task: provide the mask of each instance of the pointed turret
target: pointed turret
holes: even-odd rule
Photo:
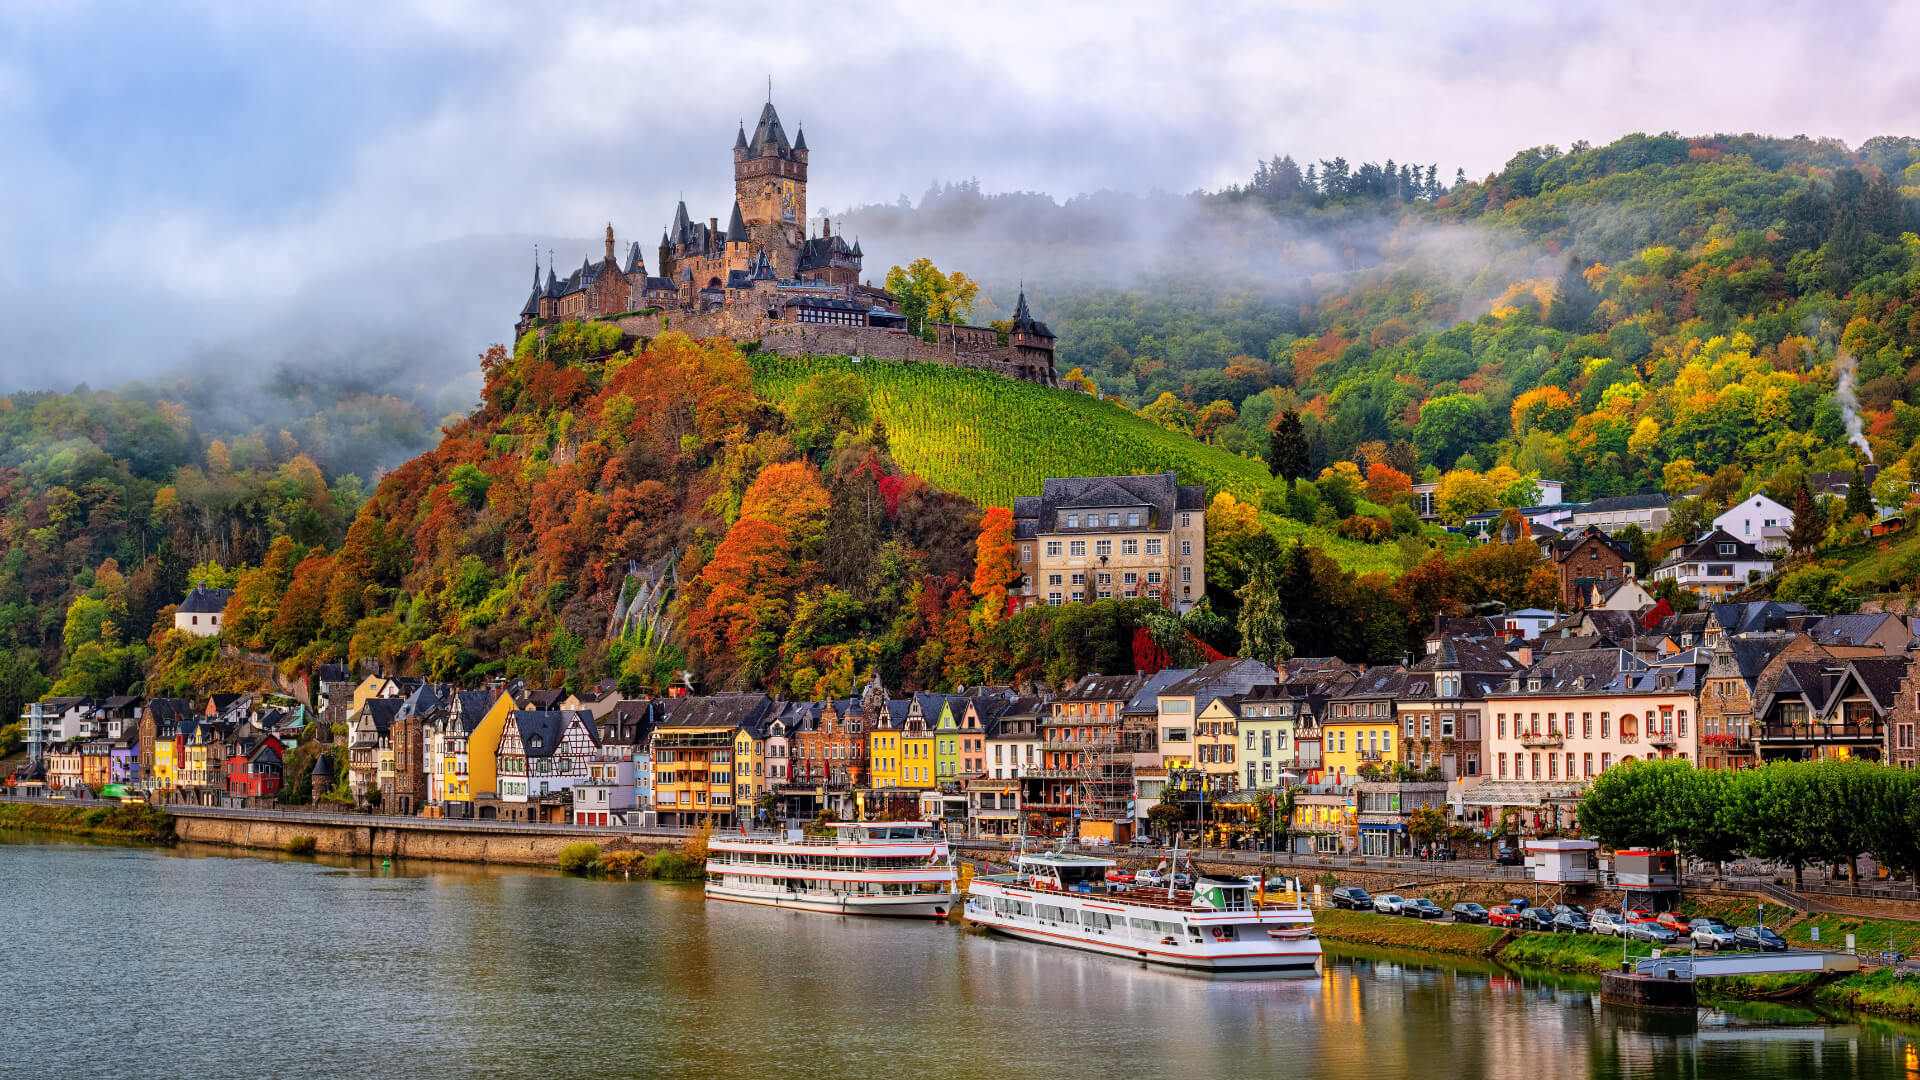
[[[781,157],[789,156],[792,150],[773,105],[770,101],[763,107],[751,144],[750,154],[764,156],[770,152]]]
[[[692,225],[684,200],[680,200],[677,206],[671,232],[675,243],[684,243],[688,241]]]
[[[561,293],[561,284],[550,262],[546,293],[550,297],[558,297]]]
[[[803,125],[797,130],[795,139],[792,145],[793,151],[805,151],[808,149],[804,134],[804,127]]]
[[[864,257],[857,236],[853,246],[851,254],[856,258]]]
[[[1032,317],[1022,286],[1020,291],[1015,313],[1009,328],[1012,334],[1023,334],[1038,338],[1052,339],[1054,336],[1046,325]]]
[[[631,275],[638,273],[644,274],[645,268],[640,247],[637,241],[632,241],[630,245],[626,264],[623,269],[623,273]]]
[[[726,239],[728,243],[745,243],[748,239],[747,229],[737,198],[733,205],[726,232]]]
[[[736,150],[745,150],[749,149],[744,128],[744,122],[742,121],[737,133],[736,142],[733,148]]]

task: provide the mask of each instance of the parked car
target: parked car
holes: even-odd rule
[[[1676,912],[1664,912],[1657,916],[1655,921],[1660,925],[1672,930],[1678,935],[1684,935],[1691,932],[1691,921]]]
[[[1556,904],[1551,908],[1555,915],[1564,914],[1570,912],[1581,915],[1583,917],[1587,916],[1587,909],[1580,905]]]
[[[1625,921],[1630,924],[1647,923],[1653,923],[1657,921],[1657,916],[1649,910],[1638,908],[1623,909],[1622,915]]]
[[[1518,866],[1524,864],[1524,857],[1518,849],[1503,846],[1497,850],[1494,861],[1500,866]]]
[[[1765,951],[1786,951],[1788,946],[1784,939],[1770,929],[1763,926],[1743,926],[1735,929],[1734,934],[1738,948]]]
[[[1552,924],[1554,932],[1580,934],[1593,932],[1591,924],[1585,916],[1575,911],[1565,911],[1554,915]]]
[[[1530,905],[1529,901],[1523,898],[1511,898],[1505,903],[1510,907],[1514,908],[1517,911],[1525,911]]]
[[[1403,906],[1406,902],[1404,898],[1396,894],[1381,894],[1373,897],[1373,908],[1378,913],[1395,915],[1400,914]]]
[[[1493,926],[1514,927],[1521,925],[1521,913],[1510,906],[1502,905],[1492,908],[1488,913],[1488,923]]]
[[[1136,872],[1133,878],[1133,884],[1150,887],[1164,886],[1167,882],[1163,874],[1155,870],[1147,869]]]
[[[1555,929],[1554,924],[1555,917],[1551,911],[1543,908],[1530,908],[1522,913],[1521,925],[1524,929],[1538,931],[1551,932]]]
[[[1183,872],[1175,872],[1172,876],[1172,882],[1175,887],[1180,888],[1191,888],[1193,884],[1193,877],[1189,873]]]
[[[1695,945],[1714,949],[1731,948],[1739,946],[1735,932],[1722,921],[1714,918],[1697,918],[1690,921],[1689,935]]]
[[[1135,880],[1135,874],[1131,871],[1115,868],[1107,871],[1105,877],[1108,882],[1120,884],[1132,884]]]
[[[1486,924],[1490,922],[1490,913],[1484,906],[1472,902],[1463,902],[1454,904],[1451,910],[1452,921],[1463,923]]]
[[[1352,910],[1371,910],[1373,906],[1373,897],[1365,890],[1359,887],[1341,886],[1333,889],[1331,893],[1331,902],[1334,907]]]
[[[1627,922],[1624,927],[1625,935],[1629,940],[1640,941],[1663,946],[1674,944],[1678,939],[1678,935],[1672,930],[1653,921]]]
[[[1598,935],[1625,936],[1626,923],[1620,915],[1603,909],[1595,911],[1589,919],[1592,934]]]
[[[1446,916],[1444,910],[1428,898],[1416,898],[1404,902],[1400,911],[1400,915],[1426,919],[1442,919]]]

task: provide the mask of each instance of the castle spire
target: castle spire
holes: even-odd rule
[[[734,201],[726,233],[726,241],[746,243],[748,235],[738,199]]]
[[[804,126],[803,123],[797,128],[796,137],[791,148],[797,151],[804,151],[808,149],[804,135]]]
[[[744,150],[749,149],[744,129],[744,120],[742,117],[737,134],[734,149],[739,150]]]

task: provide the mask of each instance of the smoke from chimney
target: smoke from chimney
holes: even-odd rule
[[[1874,459],[1869,444],[1865,437],[1855,385],[1857,377],[1857,362],[1850,352],[1843,349],[1837,352],[1835,360],[1836,380],[1835,396],[1841,408],[1849,441],[1859,448],[1870,463]]]

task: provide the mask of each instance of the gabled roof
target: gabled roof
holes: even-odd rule
[[[509,721],[514,724],[520,738],[523,754],[529,758],[550,757],[560,744],[573,717],[582,714],[567,710],[514,710],[509,715]],[[586,725],[591,730],[592,726],[589,720]]]
[[[1634,689],[1633,680],[1648,670],[1648,666],[1627,650],[1610,648],[1556,653],[1539,660],[1523,673],[1517,673],[1520,688],[1516,691],[1509,686],[1496,687],[1493,692],[1501,697],[1515,693],[1548,696],[1576,692],[1591,692],[1609,689],[1621,691]],[[1540,689],[1532,689],[1533,680],[1540,680]]]
[[[1575,513],[1614,512],[1666,508],[1671,504],[1668,497],[1661,493],[1656,492],[1640,494],[1607,497],[1592,501],[1578,508]]]
[[[1662,568],[1686,562],[1725,559],[1740,561],[1773,563],[1773,558],[1722,529],[1715,528],[1692,542],[1675,548],[1661,564]],[[1721,554],[1720,549],[1731,545],[1731,553]]]
[[[1345,699],[1384,697],[1398,697],[1403,694],[1408,678],[1406,670],[1399,667],[1376,667],[1363,673],[1355,683],[1337,696]]]
[[[1066,688],[1058,700],[1065,702],[1117,701],[1129,701],[1142,689],[1143,677],[1134,675],[1095,675],[1085,676]]]
[[[1910,637],[1899,615],[1882,612],[1856,614],[1830,615],[1819,619],[1807,632],[1818,644],[1834,646],[1868,644],[1873,636],[1892,629],[1902,644]]]
[[[1465,638],[1452,635],[1441,635],[1436,649],[1409,667],[1410,671],[1429,672],[1450,671],[1506,674],[1520,669],[1520,664],[1507,650],[1501,640],[1494,638]]]
[[[1193,696],[1196,700],[1196,712],[1217,697],[1233,693],[1243,693],[1255,686],[1272,684],[1278,681],[1278,674],[1272,667],[1259,660],[1229,657],[1207,663],[1185,678],[1161,691],[1162,696]]]
[[[1756,601],[1743,603],[1714,604],[1710,608],[1716,621],[1728,636],[1761,632],[1770,629],[1773,620],[1782,620],[1791,616],[1809,614],[1809,609],[1799,602]]]
[[[1179,485],[1176,473],[1170,471],[1150,475],[1061,478],[1049,478],[1044,482],[1042,494],[1036,499],[1018,498],[1015,507],[1016,526],[1023,517],[1033,520],[1038,533],[1061,532],[1059,514],[1062,509],[1146,507],[1148,513],[1142,525],[1118,525],[1115,529],[1170,528],[1175,510],[1204,511],[1206,495],[1204,485]],[[1075,532],[1093,532],[1108,526],[1076,528]]]
[[[210,588],[197,583],[194,588],[177,608],[179,613],[222,613],[231,597],[233,589]]]
[[[720,726],[737,727],[763,716],[774,704],[771,698],[759,693],[723,693],[707,696],[694,696],[664,699],[658,725],[666,727],[695,727]]]

